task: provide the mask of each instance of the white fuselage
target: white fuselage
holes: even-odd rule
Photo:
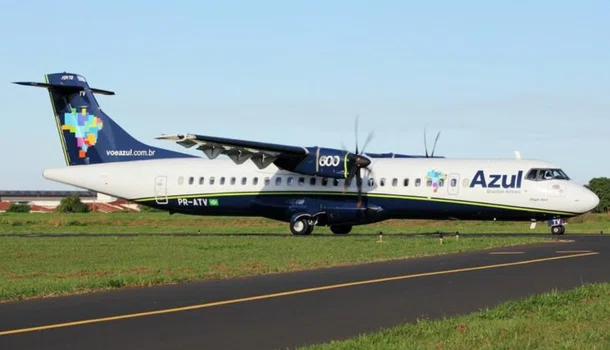
[[[371,160],[372,175],[362,170],[364,184],[363,189],[364,196],[389,198],[402,196],[432,201],[482,203],[496,207],[517,207],[569,216],[590,211],[598,204],[599,199],[585,187],[566,179],[529,180],[525,178],[530,169],[558,169],[555,165],[544,161],[519,159],[380,158]],[[273,164],[262,170],[248,162],[238,165],[227,159],[208,160],[200,158],[183,158],[122,162],[75,166],[44,170],[44,178],[133,201],[154,200],[156,204],[163,205],[168,203],[168,199],[187,198],[203,194],[227,196],[245,193],[287,192],[302,195],[309,193],[345,193],[343,180],[336,182],[332,179],[316,178],[314,185],[311,177],[278,169]],[[487,178],[475,186],[471,186],[473,179],[481,169]],[[356,192],[356,185],[354,180],[346,192]],[[521,170],[522,178],[517,185],[515,178]],[[439,172],[440,176],[430,178],[431,171]]]

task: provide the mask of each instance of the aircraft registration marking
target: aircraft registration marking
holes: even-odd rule
[[[192,206],[197,207],[218,206],[219,204],[219,200],[214,198],[177,198],[177,202],[179,206]]]

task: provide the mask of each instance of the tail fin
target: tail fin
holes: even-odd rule
[[[49,92],[61,143],[67,165],[77,165],[164,158],[181,158],[193,156],[146,145],[135,139],[103,112],[93,94],[115,95],[112,91],[90,88],[85,78],[79,75],[65,72],[45,75],[46,83],[24,82],[18,82],[14,84],[47,88]]]

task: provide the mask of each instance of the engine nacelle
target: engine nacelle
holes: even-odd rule
[[[300,173],[306,175],[340,179],[347,177],[350,155],[355,156],[351,153],[346,151],[336,149],[328,148],[312,147],[308,148],[309,154],[303,159],[297,163],[279,160],[275,162],[277,166],[286,170]]]

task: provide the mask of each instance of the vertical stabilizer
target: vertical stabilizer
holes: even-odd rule
[[[56,73],[45,75],[45,83],[25,82],[16,82],[16,84],[47,88],[49,93],[65,160],[68,165],[78,165],[165,158],[172,158],[193,157],[193,156],[147,145],[137,140],[130,135],[113,120],[101,110],[94,94],[115,95],[110,91],[91,88],[83,76],[70,73]]]

